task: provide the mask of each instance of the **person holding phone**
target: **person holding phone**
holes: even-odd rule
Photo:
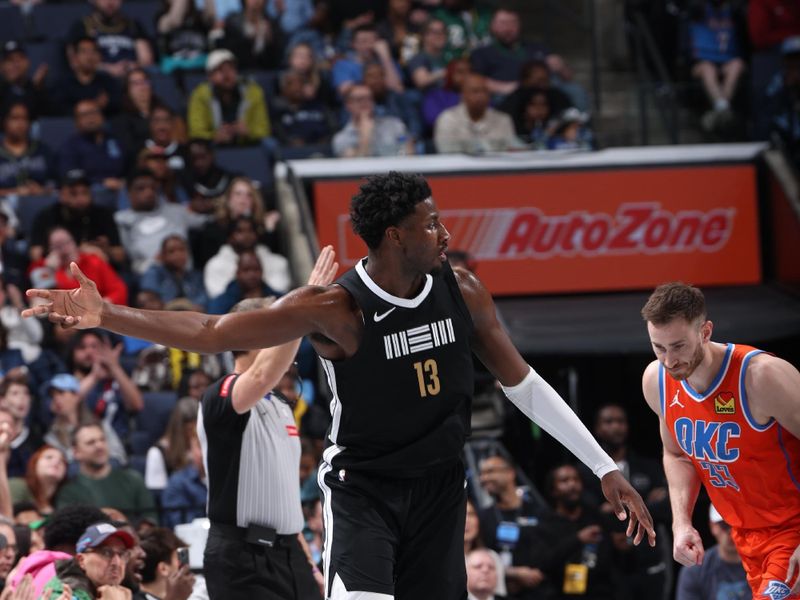
[[[186,600],[191,595],[195,580],[188,563],[188,546],[168,528],[152,528],[141,536],[140,544],[146,555],[141,573],[142,579],[140,587],[141,597],[137,598],[138,594],[134,596],[134,600]]]

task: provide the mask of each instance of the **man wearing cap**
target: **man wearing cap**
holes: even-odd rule
[[[270,134],[270,126],[263,91],[259,85],[253,81],[239,78],[235,56],[228,49],[218,49],[210,53],[205,66],[209,81],[198,85],[191,95],[188,108],[188,121],[189,133],[191,137],[210,139],[219,144],[256,144]]]
[[[58,598],[68,585],[73,599],[89,600],[101,597],[105,600],[131,600],[131,591],[121,585],[134,541],[129,533],[106,522],[101,522],[88,527],[80,537],[76,545],[76,554],[73,559],[58,561],[56,569],[56,577],[47,584],[44,591],[51,590],[50,597]]]
[[[58,203],[42,209],[35,217],[29,242],[30,246],[29,253],[31,261],[37,261],[43,257],[48,234],[55,226],[62,226],[70,232],[79,246],[90,245],[103,253],[113,266],[121,267],[125,260],[125,251],[121,244],[119,233],[111,210],[105,207],[96,205],[92,199],[89,180],[85,171],[81,169],[72,169],[62,175]]]
[[[728,600],[746,600],[752,597],[741,560],[731,535],[731,526],[726,523],[712,504],[709,509],[709,523],[711,532],[718,544],[705,552],[702,564],[683,568],[679,574],[676,593],[676,600],[714,600],[721,598]]]
[[[2,45],[0,52],[0,102],[5,107],[15,100],[19,100],[26,104],[29,110],[29,117],[33,120],[47,112],[49,104],[45,87],[45,78],[49,69],[46,64],[39,65],[33,75],[29,77],[30,61],[21,42],[14,40],[7,40]]]

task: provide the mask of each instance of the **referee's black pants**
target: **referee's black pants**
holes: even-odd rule
[[[226,527],[224,531],[212,523],[205,551],[203,569],[210,600],[319,600],[321,596],[307,558],[295,536],[280,536],[273,548],[244,542],[243,535],[238,535],[235,528]]]

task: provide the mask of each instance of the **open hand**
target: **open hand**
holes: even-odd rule
[[[335,252],[332,246],[328,245],[322,249],[308,280],[308,285],[323,286],[327,286],[331,284],[335,277],[338,271],[339,265],[335,260]]]
[[[36,306],[22,311],[22,316],[26,318],[34,316],[47,316],[50,321],[60,325],[64,328],[71,328],[86,329],[100,326],[103,301],[94,282],[88,278],[79,268],[76,263],[72,262],[70,268],[72,275],[80,284],[79,288],[72,290],[62,290],[28,289],[26,295],[30,298],[39,298],[46,301]]]
[[[630,537],[635,534],[633,541],[634,545],[638,545],[646,535],[651,546],[655,546],[656,535],[652,518],[642,498],[618,470],[606,474],[601,481],[603,492],[606,498],[611,505],[614,513],[621,520],[629,519],[626,535]]]

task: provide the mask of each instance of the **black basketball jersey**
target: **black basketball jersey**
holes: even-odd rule
[[[433,467],[451,464],[459,457],[469,431],[471,399],[474,387],[471,342],[473,324],[452,270],[447,262],[436,275],[428,275],[421,291],[412,299],[395,297],[380,288],[367,274],[365,258],[335,282],[352,295],[362,312],[364,324],[360,345],[353,357],[336,361],[321,359],[333,394],[331,405],[332,422],[324,457],[335,469],[351,469],[376,472],[395,477],[416,477]]]

